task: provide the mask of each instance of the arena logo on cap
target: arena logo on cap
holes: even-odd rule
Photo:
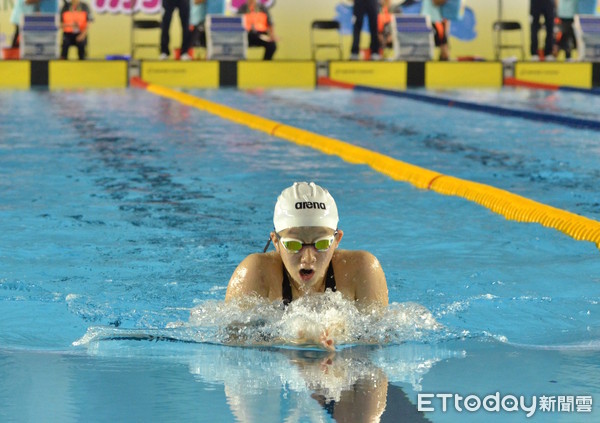
[[[298,210],[303,209],[319,209],[326,210],[326,206],[325,203],[321,202],[296,202],[294,207]]]

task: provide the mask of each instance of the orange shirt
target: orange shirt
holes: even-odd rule
[[[79,3],[77,7],[73,8],[71,4],[65,4],[61,12],[61,22],[63,23],[64,27],[63,31],[67,33],[79,33],[84,32],[87,27],[88,21],[89,10],[87,6],[83,3]]]
[[[378,32],[383,32],[385,25],[389,24],[391,22],[392,16],[387,7],[383,7],[379,14],[378,15]]]
[[[245,26],[247,31],[267,32],[269,25],[269,19],[267,14],[259,8],[257,10],[253,7],[247,11],[241,8],[239,9],[244,13],[245,19]]]

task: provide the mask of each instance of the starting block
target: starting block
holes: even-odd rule
[[[394,60],[415,61],[428,61],[433,59],[434,51],[434,41],[430,19],[428,16],[414,15],[395,15],[391,22],[394,36],[392,42],[394,53]]]
[[[20,56],[23,59],[34,59],[45,60],[56,59],[59,55],[58,30],[58,14],[54,13],[37,13],[35,14],[25,14],[22,19],[21,31]]]
[[[205,26],[206,30],[207,56],[207,60],[241,60],[247,58],[248,39],[243,16],[236,16],[214,15],[208,14],[206,18]]]
[[[573,26],[577,41],[578,56],[580,61],[596,62],[600,62],[600,17],[592,15],[575,15]]]

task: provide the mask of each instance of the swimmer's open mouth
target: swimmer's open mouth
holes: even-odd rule
[[[312,269],[301,269],[300,271],[300,275],[303,280],[309,280],[314,274],[314,270]]]

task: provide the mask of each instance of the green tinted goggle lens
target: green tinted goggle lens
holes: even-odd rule
[[[332,244],[335,236],[331,236],[323,238],[317,240],[313,243],[306,244],[298,240],[286,238],[282,238],[281,241],[285,249],[290,252],[296,253],[300,251],[304,246],[309,245],[313,245],[317,251],[323,252],[328,250]]]
[[[319,251],[325,251],[329,249],[333,241],[333,238],[324,238],[326,239],[321,239],[316,241],[314,244],[315,248]]]
[[[302,242],[295,240],[282,240],[282,242],[286,250],[293,252],[297,252],[301,250],[303,246]]]

